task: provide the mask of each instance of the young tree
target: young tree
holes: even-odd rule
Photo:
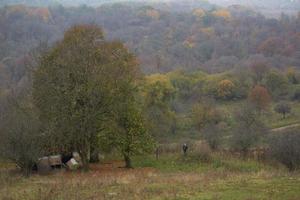
[[[289,82],[290,83],[294,84],[298,84],[300,79],[300,76],[298,71],[296,71],[296,69],[291,67],[289,68],[288,69],[286,73],[287,78]]]
[[[195,125],[198,130],[201,130],[206,126],[210,124],[218,124],[222,119],[221,113],[216,109],[214,105],[210,102],[212,100],[207,99],[202,102],[197,104],[193,107],[192,113],[193,119]]]
[[[271,102],[271,98],[268,91],[265,87],[257,85],[251,90],[251,91],[248,98],[249,98],[249,101],[254,105],[256,109],[260,111],[267,110]]]
[[[120,42],[105,42],[102,31],[99,27],[92,25],[78,25],[71,28],[66,32],[62,41],[58,42],[50,52],[43,56],[40,65],[34,75],[33,92],[34,102],[40,112],[40,118],[45,126],[44,132],[49,136],[49,142],[51,147],[60,151],[78,151],[82,159],[84,169],[88,170],[89,155],[93,144],[97,144],[98,133],[104,130],[104,125],[109,118],[114,107],[119,104],[118,94],[124,85],[128,84],[136,79],[138,72],[137,63],[135,59]]]
[[[222,116],[220,111],[216,109],[214,105],[209,101],[212,101],[207,99],[201,103],[194,106],[192,113],[193,117],[194,125],[198,131],[200,131],[202,136],[207,142],[211,148],[215,150],[216,149],[218,148],[221,140],[222,134],[222,128],[220,124],[222,120]]]
[[[292,170],[299,169],[300,165],[300,135],[298,130],[293,130],[295,131],[290,131],[285,133],[277,134],[274,135],[269,141],[270,150],[272,158],[273,158],[285,165],[289,170]]]
[[[132,104],[124,107],[123,112],[118,113],[119,116],[117,120],[119,130],[116,135],[115,139],[117,147],[122,154],[124,158],[125,162],[125,168],[132,168],[132,164],[131,159],[133,155],[140,155],[146,153],[150,153],[154,148],[154,141],[149,133],[146,128],[144,119],[138,105],[133,103],[129,103]]]
[[[269,68],[265,62],[260,61],[258,62],[259,61],[255,61],[251,64],[250,69],[252,73],[253,80],[255,84],[261,84],[266,75],[269,71]]]
[[[256,109],[254,108],[252,104],[246,103],[248,104],[243,105],[241,109],[236,113],[235,118],[235,125],[233,131],[232,142],[232,146],[233,148],[242,152],[244,156],[245,156],[250,147],[257,143],[260,138],[266,133],[266,128],[261,119],[259,114],[258,114]]]
[[[290,104],[289,104],[285,102],[282,102],[276,105],[274,110],[278,113],[282,114],[283,116],[283,118],[285,118],[287,113],[288,115],[291,111],[291,107]]]
[[[282,95],[285,95],[287,91],[288,84],[288,80],[287,79],[284,75],[277,71],[271,71],[271,72],[267,74],[265,80],[266,78],[266,86],[268,89],[268,91],[271,91],[272,96],[275,97]]]
[[[223,134],[224,128],[222,127],[222,123],[218,123],[218,124],[211,123],[211,124],[206,125],[201,132],[202,132],[202,136],[206,141],[212,150],[217,150],[219,147],[221,143],[222,135],[225,135]]]
[[[175,90],[169,79],[164,75],[152,75],[146,79],[146,83],[144,88],[145,94],[145,110],[144,108],[145,113],[148,123],[147,122],[148,129],[152,136],[153,136],[157,139],[161,139],[175,132],[174,126],[176,125],[175,115],[171,108],[171,103],[174,98]]]
[[[1,110],[0,115],[1,122],[0,127],[0,156],[1,156],[15,163],[21,169],[22,173],[26,176],[30,175],[31,172],[34,165],[42,154],[43,150],[43,141],[44,139],[40,131],[40,124],[35,109],[30,102],[23,100],[16,100],[15,97],[10,96],[9,99],[10,103],[8,103],[7,99],[2,99],[1,104],[7,108],[5,110]]]
[[[234,92],[235,86],[233,82],[229,80],[226,79],[221,81],[218,84],[217,92],[217,96],[222,99],[232,99],[234,95]]]

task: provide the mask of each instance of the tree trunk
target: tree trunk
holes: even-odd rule
[[[88,155],[84,154],[82,154],[81,157],[82,163],[82,167],[83,171],[87,172],[89,169],[89,164]]]
[[[125,167],[128,168],[132,168],[131,158],[126,154],[124,154]]]

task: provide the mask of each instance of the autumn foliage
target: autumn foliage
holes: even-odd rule
[[[271,97],[268,91],[265,87],[258,85],[256,85],[251,91],[249,95],[249,100],[257,109],[261,111],[263,110],[267,110],[271,102]]]

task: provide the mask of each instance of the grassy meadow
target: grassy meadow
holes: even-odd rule
[[[153,156],[142,156],[134,158],[134,169],[125,169],[121,167],[125,164],[119,160],[109,161],[105,161],[99,164],[92,164],[90,171],[86,173],[80,172],[59,171],[49,175],[34,175],[28,178],[23,177],[13,170],[13,166],[9,164],[1,164],[0,187],[0,200],[46,200],[117,199],[191,199],[215,200],[217,199],[228,200],[261,200],[266,199],[279,200],[283,199],[288,200],[296,200],[300,198],[300,174],[296,172],[291,173],[281,166],[247,159],[242,159],[227,155],[221,155],[218,153],[213,153],[208,159],[204,159],[195,154],[185,156],[177,154],[166,154],[161,156],[158,160]]]

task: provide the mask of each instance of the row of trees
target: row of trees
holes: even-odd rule
[[[100,28],[93,25],[78,25],[69,29],[64,35],[64,39],[50,49],[42,56],[38,65],[33,74],[32,89],[25,99],[17,106],[11,106],[11,112],[5,112],[5,121],[1,135],[5,139],[1,141],[1,146],[6,150],[4,156],[14,160],[25,172],[29,172],[39,156],[57,153],[69,153],[75,151],[79,152],[83,163],[83,168],[87,170],[91,153],[105,143],[111,148],[118,149],[126,161],[126,167],[132,167],[131,160],[132,155],[151,151],[154,146],[154,142],[147,129],[142,111],[143,106],[138,85],[142,78],[137,61],[133,55],[129,53],[122,43],[115,41],[106,41]]]

